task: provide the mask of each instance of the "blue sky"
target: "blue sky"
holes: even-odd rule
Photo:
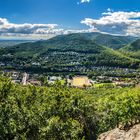
[[[140,0],[80,0],[22,0],[0,0],[0,38],[4,37],[23,38],[34,38],[39,36],[41,38],[53,36],[59,34],[64,34],[74,32],[91,32],[95,31],[108,33],[113,34],[128,35],[132,35],[139,36],[140,26]],[[118,15],[120,17],[125,17],[122,19],[118,19]],[[108,20],[110,20],[106,24],[102,24]],[[118,22],[114,21],[118,20]],[[124,23],[125,20],[125,25]]]

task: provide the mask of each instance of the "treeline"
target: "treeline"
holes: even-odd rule
[[[84,140],[95,139],[101,133],[116,127],[120,127],[124,129],[127,129],[135,124],[140,122],[140,98],[139,89],[135,88],[127,88],[115,89],[107,87],[95,89],[82,89],[70,88],[63,86],[59,83],[51,87],[46,87],[24,86],[13,84],[8,78],[1,77],[0,80],[0,139],[3,140],[71,140]]]

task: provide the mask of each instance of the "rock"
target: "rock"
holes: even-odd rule
[[[113,130],[106,132],[100,135],[97,140],[140,140],[140,124],[133,126],[129,131],[119,130],[121,129],[117,128]]]

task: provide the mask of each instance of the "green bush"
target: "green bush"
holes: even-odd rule
[[[3,140],[68,140],[84,140],[93,139],[101,133],[111,129],[117,127],[127,128],[137,123],[139,123],[140,119],[140,98],[139,89],[133,88],[124,88],[120,89],[110,88],[84,89],[68,88],[60,85],[52,87],[47,87],[23,86],[14,84],[8,79],[1,77],[0,80],[0,139]]]

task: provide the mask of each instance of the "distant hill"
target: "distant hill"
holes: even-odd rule
[[[124,47],[120,49],[122,53],[123,53],[131,57],[135,58],[140,59],[140,39],[138,39],[132,43],[127,45]]]
[[[32,42],[32,40],[0,40],[0,47],[7,47],[12,46],[23,43],[28,42]]]
[[[100,45],[106,46],[108,47],[117,50],[115,49],[119,49],[127,45],[127,44],[131,43],[137,39],[136,37],[128,36],[117,36],[106,34],[99,33],[95,32],[91,33],[86,33],[80,34],[86,38],[91,40]]]
[[[139,64],[139,60],[130,57],[126,55],[122,55],[119,51],[116,51],[109,47],[95,43],[95,39],[98,35],[94,33],[89,33],[81,34],[77,33],[79,34],[60,35],[45,41],[30,42],[20,44],[0,50],[1,60],[7,60],[12,61],[15,63],[20,63],[24,60],[26,64],[33,62],[37,62],[44,66],[68,66],[80,65],[89,67],[90,66],[109,66],[114,67],[118,66],[123,67],[137,67]],[[113,35],[109,37],[113,38]],[[103,38],[100,39],[103,40]]]
[[[133,52],[140,51],[140,39],[137,39],[137,40],[126,46],[121,50],[123,50]]]
[[[131,43],[137,39],[136,37],[128,36],[116,36],[107,34],[97,33],[99,32],[95,32],[91,33],[80,33],[67,35],[63,35],[57,36],[53,38],[48,40],[49,41],[44,41],[46,42],[50,42],[54,40],[56,41],[56,40],[60,41],[62,37],[63,39],[64,37],[65,41],[67,41],[75,38],[76,40],[76,37],[80,37],[87,40],[90,40],[97,44],[102,46],[106,46],[113,49],[119,49],[125,46],[130,43]],[[31,40],[0,40],[0,47],[14,46],[15,45],[28,42],[34,42]]]
[[[94,51],[98,49],[102,49],[99,47],[104,46],[114,49],[117,49],[122,48],[128,44],[128,43],[132,43],[132,42],[137,39],[135,37],[125,36],[115,36],[106,34],[96,33],[79,33],[75,34],[63,35],[57,36],[48,40],[42,41],[38,41],[34,43],[25,43],[13,46],[17,48],[18,48],[17,51],[21,49],[22,48],[26,49],[31,51],[31,50],[39,52],[45,50],[43,51],[50,49],[67,50],[71,50],[90,51],[94,49]]]
[[[25,57],[27,55],[33,56],[34,55],[39,55],[44,54],[49,51],[70,51],[85,52],[94,53],[98,53],[98,51],[103,49],[105,48],[96,44],[92,41],[85,38],[79,34],[70,34],[72,35],[57,36],[51,39],[45,41],[41,41],[25,43],[20,44],[13,46],[9,48],[6,48],[4,49],[5,53],[12,53],[14,55],[18,55],[22,56],[23,53]]]

